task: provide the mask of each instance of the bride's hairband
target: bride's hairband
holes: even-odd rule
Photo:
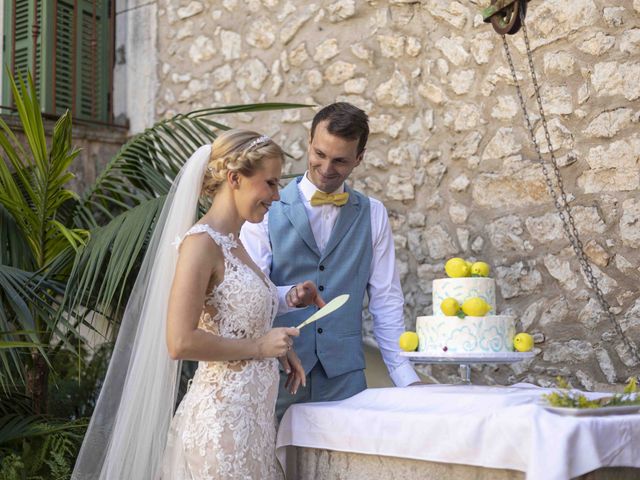
[[[248,145],[247,149],[250,149],[258,145],[271,141],[270,137],[266,135],[259,136],[261,137],[256,138]]]
[[[262,144],[271,141],[270,137],[266,135],[263,135],[254,139],[253,139],[246,149],[248,150],[254,147]],[[208,165],[207,170],[209,173],[213,173],[215,169]]]

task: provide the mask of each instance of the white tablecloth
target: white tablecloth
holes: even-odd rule
[[[280,424],[277,440],[277,455],[283,465],[287,445],[449,463],[525,471],[527,480],[566,480],[606,466],[640,467],[640,414],[578,417],[559,415],[548,411],[537,404],[542,394],[550,391],[532,385],[520,384],[510,387],[427,385],[402,388],[369,389],[344,401],[300,404],[294,405],[287,411]],[[586,394],[595,397],[603,394]]]

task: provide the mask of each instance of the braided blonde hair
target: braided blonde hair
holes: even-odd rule
[[[204,176],[202,190],[203,195],[214,197],[220,187],[226,180],[228,172],[238,172],[247,177],[251,177],[255,172],[261,168],[266,158],[277,158],[284,159],[284,154],[281,148],[271,139],[252,131],[240,129],[232,129],[221,134],[213,141],[211,155]]]

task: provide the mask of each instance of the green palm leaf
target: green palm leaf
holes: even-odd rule
[[[82,229],[68,229],[55,219],[59,208],[66,202],[76,199],[77,195],[64,187],[74,176],[67,170],[79,153],[71,147],[71,116],[68,111],[58,120],[55,126],[52,139],[52,150],[48,153],[42,118],[33,83],[29,77],[29,88],[20,78],[17,85],[11,77],[11,85],[13,96],[29,148],[30,154],[25,151],[20,142],[4,121],[0,118],[0,145],[13,168],[13,173],[4,162],[0,162],[0,202],[13,218],[16,225],[21,231],[32,252],[37,268],[42,268],[59,254],[68,248],[78,248],[78,243],[82,244],[88,233]]]
[[[37,330],[36,318],[43,318],[52,321],[56,318],[57,310],[54,306],[58,303],[54,295],[61,295],[64,290],[62,284],[46,278],[39,274],[0,264],[0,298],[3,300],[0,304],[0,337],[4,339],[0,341],[0,389],[5,391],[24,379],[24,362],[22,357],[23,353],[18,348],[29,347],[36,348],[44,355],[45,351],[41,343],[42,333]],[[61,332],[56,326],[49,324],[50,330]],[[13,344],[13,348],[7,348],[8,344]]]
[[[131,288],[131,274],[139,262],[148,242],[156,220],[162,209],[165,196],[148,200],[134,208],[120,214],[103,227],[94,229],[89,243],[82,249],[77,257],[68,280],[64,303],[66,311],[78,311],[79,306],[84,305],[110,318],[118,311],[126,292]]]
[[[5,207],[0,203],[0,264],[22,266],[24,269],[31,270],[35,269],[35,260],[25,238],[17,224],[13,216],[9,214]]]
[[[50,435],[54,433],[63,432],[78,439],[85,429],[87,425],[86,421],[71,422],[48,420],[42,417],[33,415],[28,416],[16,414],[11,414],[0,417],[0,448],[10,443],[30,438]]]
[[[305,107],[307,105],[282,103],[238,105],[199,110],[186,114],[180,114],[170,119],[164,120],[134,137],[123,147],[115,158],[109,163],[93,185],[83,194],[74,216],[77,220],[77,225],[86,228],[100,224],[100,215],[111,219],[120,212],[145,200],[166,194],[176,174],[189,157],[198,147],[211,142],[217,137],[216,130],[227,130],[228,127],[212,119],[212,117],[234,113],[285,109]]]

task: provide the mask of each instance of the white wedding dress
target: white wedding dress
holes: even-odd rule
[[[161,470],[162,480],[275,479],[283,478],[275,456],[275,439],[276,431],[275,406],[278,390],[279,373],[276,358],[260,360],[200,362],[198,368],[187,392],[179,406],[171,423]],[[239,260],[231,251],[239,246],[233,236],[220,234],[206,225],[196,224],[184,236],[206,233],[220,246],[224,255],[224,280],[209,290],[206,296],[198,327],[219,336],[230,338],[254,338],[263,335],[270,329],[277,310],[277,289],[267,278]]]

